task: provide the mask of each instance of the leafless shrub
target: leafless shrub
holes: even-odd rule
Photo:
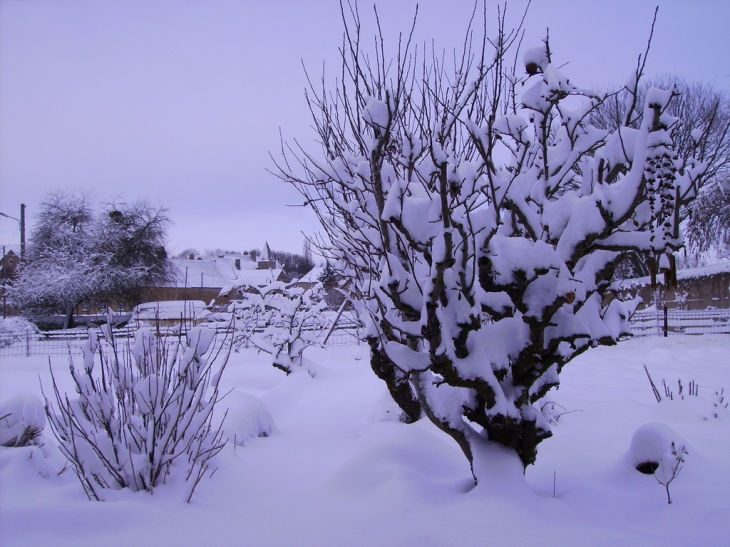
[[[213,410],[220,398],[218,385],[229,355],[224,355],[222,364],[214,368],[215,357],[209,362],[205,357],[215,332],[200,328],[194,328],[172,345],[166,345],[165,339],[156,337],[151,330],[141,330],[132,345],[121,350],[108,327],[104,333],[111,345],[111,352],[103,352],[93,332],[83,350],[83,367],[77,368],[70,356],[70,370],[78,396],[73,398],[61,393],[52,372],[56,409],[46,396],[46,413],[61,450],[73,467],[89,499],[103,500],[105,489],[129,488],[134,491],[145,490],[151,492],[165,481],[174,471],[190,483],[188,502],[198,483],[210,468],[210,461],[224,446],[222,423],[213,424]]]

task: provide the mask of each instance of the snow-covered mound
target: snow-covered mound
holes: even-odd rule
[[[18,340],[25,339],[28,333],[34,336],[40,332],[37,326],[21,316],[0,319],[0,348],[11,345]]]
[[[226,438],[246,437],[245,447],[228,443],[215,459],[190,504],[182,503],[176,480],[150,494],[121,489],[105,503],[89,502],[73,471],[66,470],[54,437],[46,434],[44,447],[0,448],[0,543],[5,547],[36,545],[121,547],[152,544],[182,547],[216,544],[313,547],[425,547],[494,545],[680,547],[727,544],[730,482],[730,419],[722,401],[718,419],[707,417],[721,388],[730,386],[730,335],[682,336],[633,339],[614,346],[591,349],[564,368],[560,388],[548,396],[562,416],[552,426],[554,436],[540,445],[537,462],[524,473],[510,471],[508,461],[496,462],[507,471],[498,477],[498,468],[475,489],[469,466],[458,446],[426,419],[407,425],[396,420],[399,411],[389,399],[387,389],[370,368],[367,345],[308,349],[307,358],[321,366],[323,374],[285,374],[271,366],[268,356],[251,349],[233,353],[221,381],[221,393],[232,392],[221,401],[219,411],[231,409],[224,425]],[[669,482],[659,469],[656,477],[635,471],[628,454],[634,432],[655,422],[667,425],[675,442],[687,442],[686,464],[671,484],[672,505],[656,478]],[[0,401],[18,393],[38,391],[38,376],[48,386],[50,378],[47,356],[0,358]],[[699,388],[699,395],[657,403],[642,365],[646,364],[656,379],[692,378]],[[73,392],[66,357],[52,357],[52,367],[63,392]],[[277,429],[269,438],[254,440],[266,423],[263,404]],[[667,470],[672,472],[673,459],[669,453]],[[637,443],[646,451],[647,441]]]
[[[650,474],[656,471],[662,461],[675,447],[686,447],[687,443],[670,427],[663,423],[654,422],[641,425],[635,432],[632,438],[629,452],[632,465],[642,473]]]
[[[238,391],[234,391],[228,395],[219,403],[221,407],[228,408],[224,426],[226,436],[237,445],[244,446],[254,438],[270,436],[276,429],[273,418],[265,404],[262,400],[254,396]]]
[[[8,447],[19,447],[37,443],[38,438],[46,425],[46,417],[43,403],[35,394],[18,394],[0,404],[0,445]]]

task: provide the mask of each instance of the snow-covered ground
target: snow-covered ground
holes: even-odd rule
[[[369,369],[366,345],[307,351],[315,378],[301,372],[288,376],[268,365],[266,356],[250,351],[234,354],[222,381],[224,391],[235,388],[228,400],[230,437],[252,430],[252,412],[263,418],[262,400],[276,425],[270,437],[246,439],[244,447],[229,443],[216,459],[218,470],[200,484],[190,504],[186,504],[179,484],[168,484],[151,494],[117,491],[107,502],[90,502],[72,471],[57,475],[65,463],[47,429],[44,448],[0,448],[0,544],[4,546],[183,546],[222,545],[271,546],[450,546],[454,545],[631,546],[729,545],[730,539],[730,411],[716,406],[716,391],[730,387],[730,335],[634,339],[616,347],[591,350],[565,367],[561,387],[548,398],[566,409],[553,428],[554,436],[541,444],[536,465],[528,469],[525,478],[507,468],[473,490],[468,463],[453,441],[424,420],[411,426],[397,422],[385,388]],[[629,450],[634,433],[644,423],[663,422],[686,442],[686,465],[670,487],[673,503],[668,506],[664,489],[652,475],[643,475],[631,467]],[[0,403],[19,393],[39,393],[38,375],[49,393],[48,357],[0,358]],[[663,395],[662,379],[673,390],[676,399],[656,402],[643,367],[645,363]],[[62,388],[71,391],[66,358],[53,357],[53,366]],[[699,396],[687,396],[690,379],[699,385]],[[685,400],[677,398],[677,379],[684,384]],[[495,466],[505,464],[496,453]]]

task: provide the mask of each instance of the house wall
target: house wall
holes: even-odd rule
[[[148,289],[145,293],[145,302],[187,300],[203,300],[206,304],[215,299],[216,305],[227,305],[232,300],[228,297],[219,296],[221,288],[201,287],[157,287]],[[83,303],[76,308],[75,315],[91,315],[105,313],[101,308],[98,302]],[[122,302],[124,309],[120,310],[120,301],[108,300],[108,306],[110,310],[115,313],[126,312],[131,312],[136,303]]]
[[[159,287],[148,289],[146,302],[162,301],[193,300],[201,300],[208,304],[211,300],[215,300],[216,305],[227,305],[231,300],[230,296],[220,296],[221,287]]]
[[[3,281],[10,280],[14,280],[16,276],[16,269],[20,263],[20,258],[11,250],[3,256],[0,266],[0,277]]]
[[[664,291],[664,301],[669,309],[675,308],[693,310],[701,310],[713,307],[720,309],[730,309],[730,270],[709,275],[684,278],[678,279],[678,288]],[[654,304],[655,294],[654,290],[648,282],[639,282],[631,286],[623,289],[622,294],[629,297],[639,296],[644,300],[640,309]]]

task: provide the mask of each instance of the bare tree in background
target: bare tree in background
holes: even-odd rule
[[[642,124],[643,112],[639,109],[629,110],[632,104],[643,104],[648,90],[653,87],[674,90],[677,95],[668,106],[667,113],[680,119],[683,123],[673,125],[672,137],[677,155],[683,159],[693,157],[705,163],[707,171],[697,199],[691,205],[680,210],[680,214],[686,234],[688,255],[684,257],[688,266],[699,265],[698,258],[712,249],[721,254],[727,254],[730,249],[730,95],[708,83],[690,81],[678,75],[664,75],[639,83],[633,78],[617,92],[611,94],[590,115],[589,122],[602,129],[615,130],[623,125],[636,128]],[[626,276],[649,275],[650,271],[646,256],[630,254],[621,271]]]
[[[164,245],[168,227],[171,223],[166,210],[143,201],[133,203],[115,202],[104,204],[101,214],[95,214],[93,203],[88,195],[57,192],[48,194],[41,207],[28,247],[27,260],[22,266],[10,292],[14,302],[25,316],[34,319],[60,314],[65,315],[64,328],[72,326],[74,308],[84,301],[118,298],[133,305],[142,300],[145,289],[168,280],[172,274]]]

